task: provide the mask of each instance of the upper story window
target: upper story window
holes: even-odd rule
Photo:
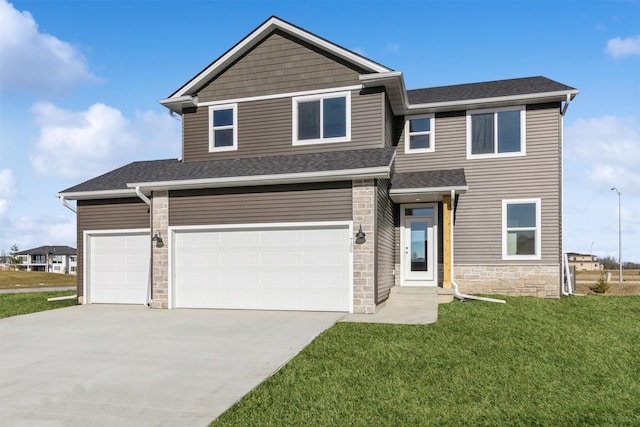
[[[302,96],[293,98],[293,145],[298,145],[349,141],[351,136],[351,121],[350,92],[322,95]]]
[[[416,153],[433,152],[435,148],[435,122],[434,115],[425,115],[421,116],[413,117],[407,119],[405,123],[405,153]]]
[[[532,199],[503,200],[502,205],[503,239],[503,259],[507,260],[511,259],[516,260],[537,260],[541,259],[541,216],[540,199]]]
[[[237,150],[237,104],[230,104],[228,105],[218,105],[209,107],[209,152],[224,151],[230,151]]]
[[[525,124],[526,111],[524,106],[499,109],[467,111],[467,158],[518,156],[525,155],[525,137],[526,133]]]

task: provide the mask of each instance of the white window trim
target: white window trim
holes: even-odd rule
[[[323,94],[295,97],[292,98],[292,145],[295,146],[332,143],[347,142],[351,141],[351,92],[332,92]],[[343,137],[325,138],[321,137],[317,139],[301,140],[297,140],[298,130],[298,103],[312,101],[335,98],[339,98],[340,97],[346,97],[346,135]],[[320,130],[323,131],[323,121],[322,117],[323,111],[321,107],[320,111],[321,117]]]
[[[427,153],[435,151],[435,114],[425,114],[423,115],[412,116],[406,118],[404,131],[405,137],[405,154],[422,153]],[[422,118],[430,118],[430,131],[426,132],[416,132],[410,133],[410,120],[415,119],[419,119]],[[429,148],[411,149],[410,146],[410,136],[417,135],[424,135],[427,134],[430,136],[429,144]]]
[[[532,198],[528,199],[506,199],[502,200],[502,260],[541,260],[541,242],[542,238],[541,231],[541,198]],[[508,255],[508,243],[507,214],[507,206],[511,204],[522,204],[525,203],[534,203],[536,207],[535,246],[535,255]],[[531,230],[533,227],[514,227],[509,229],[510,231]]]
[[[507,107],[490,109],[470,110],[466,110],[466,132],[467,154],[467,159],[501,158],[506,157],[520,157],[526,155],[526,106],[515,106],[513,107]],[[516,152],[502,153],[496,152],[498,145],[497,137],[498,139],[497,113],[504,111],[517,111],[520,110],[520,151]],[[472,154],[472,116],[478,114],[485,114],[488,113],[493,113],[494,117],[494,153],[480,154]]]
[[[209,152],[213,152],[236,151],[238,143],[237,132],[238,132],[237,111],[237,103],[232,104],[228,104],[209,106]],[[214,127],[213,122],[213,115],[214,111],[222,110],[226,110],[231,108],[233,112],[233,125],[229,126],[224,126]],[[226,129],[233,129],[233,146],[215,147],[214,140],[215,130],[223,130]]]

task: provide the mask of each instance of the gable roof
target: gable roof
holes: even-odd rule
[[[17,252],[18,255],[35,255],[39,254],[62,255],[77,255],[77,249],[67,246],[54,246],[46,245],[42,246]]]
[[[389,72],[391,69],[305,30],[275,16],[272,16],[248,35],[200,72],[166,99],[159,102],[164,105],[185,97],[189,97],[197,92],[216,75],[222,71],[228,66],[246,53],[277,29],[287,33],[342,59],[370,72]]]
[[[134,196],[136,187],[146,190],[201,188],[279,184],[284,183],[348,180],[360,177],[388,177],[391,172],[391,166],[396,148],[374,148],[373,149],[294,154],[253,158],[225,159],[209,161],[184,163],[176,159],[134,162],[90,180],[62,191],[58,195],[70,199],[83,199]]]
[[[407,92],[408,100],[410,105],[439,103],[456,101],[506,97],[513,96],[518,96],[530,94],[577,91],[576,89],[558,82],[554,81],[543,76],[530,77],[455,85],[409,90]]]

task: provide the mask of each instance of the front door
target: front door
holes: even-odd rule
[[[402,250],[402,284],[408,286],[437,286],[436,262],[437,246],[435,239],[437,235],[436,231],[436,208],[429,206],[421,206],[419,207],[403,207]]]

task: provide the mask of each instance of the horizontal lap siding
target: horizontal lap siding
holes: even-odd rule
[[[343,86],[358,85],[361,71],[347,65],[318,51],[314,48],[280,31],[275,31],[208,84],[198,93],[200,102],[217,101],[227,99],[267,95],[282,93],[312,90]]]
[[[291,185],[267,187],[179,191],[170,191],[169,223],[172,226],[263,223],[334,221],[352,221],[351,182],[342,183]]]
[[[561,181],[560,134],[560,120],[559,109],[556,105],[543,108],[528,109],[526,115],[526,156],[520,157],[472,160],[466,160],[466,118],[463,111],[458,115],[450,114],[445,117],[436,116],[435,137],[435,152],[423,154],[404,154],[404,134],[400,139],[396,159],[396,172],[404,172],[437,169],[464,168],[469,191],[460,195],[456,213],[454,254],[458,263],[506,263],[502,259],[502,199],[541,198],[542,224],[542,258],[539,263],[559,262],[561,237],[560,232],[560,185]]]
[[[208,114],[208,107],[199,107],[196,112],[184,114],[184,139],[183,154],[185,162],[221,159],[279,155],[310,152],[323,152],[335,150],[348,150],[383,147],[384,123],[384,93],[375,93],[360,95],[358,91],[351,91],[352,138],[349,142],[292,146],[292,116],[293,106],[291,97],[238,103],[238,150],[214,153],[209,153]]]
[[[94,200],[87,201],[79,200],[77,204],[77,245],[78,249],[77,268],[77,289],[78,295],[83,295],[84,247],[84,243],[83,234],[85,230],[114,230],[143,228],[148,229],[150,224],[149,207],[138,198],[129,198],[125,199],[116,199]]]
[[[395,247],[394,230],[394,209],[393,204],[389,196],[389,180],[377,180],[377,187],[376,231],[375,237],[376,251],[376,303],[379,303],[387,299],[391,288],[394,284],[394,278],[393,274],[394,266],[394,253]]]

